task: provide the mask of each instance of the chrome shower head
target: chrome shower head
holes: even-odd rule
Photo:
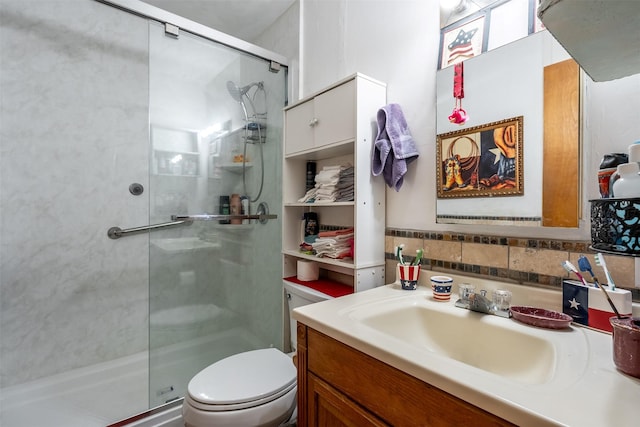
[[[243,87],[239,87],[237,84],[232,81],[227,81],[227,89],[230,94],[235,101],[242,103],[243,101],[243,97],[253,86],[257,86],[262,89],[263,85],[263,82],[257,82],[251,83]]]
[[[227,89],[232,98],[238,102],[243,102],[242,98],[245,92],[241,91],[243,90],[237,86],[234,82],[228,80],[227,85]]]

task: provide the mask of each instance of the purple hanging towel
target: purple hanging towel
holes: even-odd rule
[[[391,103],[378,110],[377,117],[378,134],[375,140],[372,161],[372,173],[375,177],[382,174],[387,185],[397,191],[401,188],[408,164],[415,160],[419,155],[402,110],[399,104]]]

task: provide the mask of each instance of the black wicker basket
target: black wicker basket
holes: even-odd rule
[[[617,198],[591,200],[591,248],[597,251],[636,256],[640,256],[640,198],[618,199]]]

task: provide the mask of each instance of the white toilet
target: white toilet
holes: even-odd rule
[[[236,354],[214,363],[195,375],[189,383],[182,410],[183,418],[186,427],[276,427],[294,421],[296,411],[297,382],[297,372],[290,356],[274,348],[268,348]],[[296,322],[291,315],[292,310],[297,307],[333,298],[308,287],[285,281],[284,286],[287,297],[291,331],[291,341],[292,349],[296,349]]]

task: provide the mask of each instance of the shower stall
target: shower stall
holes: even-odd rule
[[[0,426],[103,426],[183,397],[190,378],[202,368],[228,355],[257,348],[283,346],[283,300],[280,253],[273,246],[280,243],[282,110],[287,101],[287,66],[285,58],[137,1],[58,0],[48,1],[1,0],[0,11],[0,313]]]

